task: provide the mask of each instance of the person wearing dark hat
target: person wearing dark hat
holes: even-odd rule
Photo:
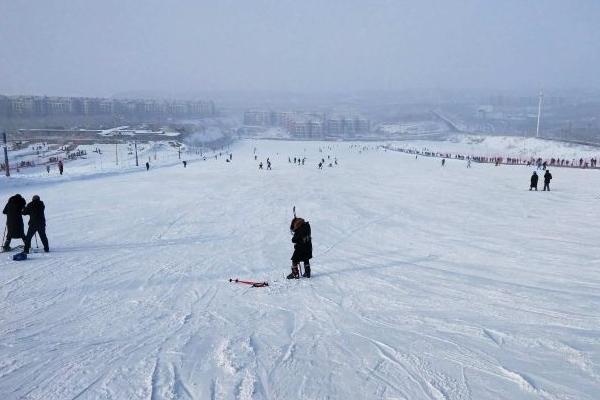
[[[34,195],[31,202],[23,209],[23,215],[28,215],[30,216],[28,229],[25,241],[24,253],[28,253],[31,246],[31,240],[36,233],[38,233],[44,247],[44,252],[49,252],[49,246],[46,234],[46,222],[44,213],[45,209],[45,206],[38,195]]]
[[[550,191],[550,189],[549,185],[552,178],[552,176],[549,170],[546,170],[545,174],[544,175],[544,186],[543,191],[547,191],[546,190]]]
[[[25,244],[24,225],[22,215],[22,211],[26,204],[25,200],[19,193],[9,198],[9,199],[3,210],[3,214],[7,215],[6,228],[6,238],[3,247],[4,251],[10,251],[10,243],[12,239],[22,239]]]
[[[294,244],[294,251],[291,258],[292,262],[292,272],[287,277],[287,279],[300,279],[299,268],[300,261],[304,264],[304,270],[303,277],[310,278],[311,272],[310,260],[312,257],[312,251],[311,230],[309,222],[304,220],[305,219],[295,217],[291,222],[290,229],[293,233],[292,241]]]
[[[537,190],[537,186],[539,177],[538,176],[536,172],[534,171],[531,177],[530,182],[530,186],[529,190],[535,189],[536,192]]]

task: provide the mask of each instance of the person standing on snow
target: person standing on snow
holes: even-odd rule
[[[25,199],[19,194],[10,197],[2,212],[7,216],[6,227],[6,237],[3,246],[4,251],[10,251],[10,243],[12,239],[22,239],[25,244],[24,225],[22,215],[22,211],[26,204]]]
[[[149,170],[150,166],[149,162],[146,162],[145,164],[147,171]]]
[[[538,178],[539,178],[536,172],[537,171],[534,171],[531,177],[530,182],[530,186],[529,190],[535,189],[536,192],[537,190]]]
[[[294,217],[290,225],[290,229],[293,233],[292,241],[294,244],[294,251],[291,259],[292,263],[291,272],[287,277],[287,279],[299,279],[299,265],[301,261],[304,265],[304,270],[303,277],[310,278],[311,274],[310,260],[312,257],[312,249],[311,230],[309,222],[301,218]]]
[[[549,185],[552,178],[552,174],[551,176],[549,169],[548,171],[547,169],[544,175],[544,186],[543,191],[547,191],[546,190],[550,191],[550,189]]]
[[[62,175],[63,175],[64,165],[62,160],[59,160],[58,163],[59,174]]]
[[[49,246],[46,234],[45,206],[38,195],[34,195],[31,202],[23,209],[23,215],[29,215],[30,217],[28,225],[29,225],[25,240],[24,253],[28,253],[31,246],[31,240],[36,233],[38,233],[44,247],[44,252],[49,252]]]

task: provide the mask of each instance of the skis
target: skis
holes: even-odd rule
[[[8,250],[1,249],[0,252],[0,253],[11,252],[17,250],[22,250],[24,247],[24,245],[19,245],[14,247],[13,247]]]
[[[229,278],[229,282],[238,283],[249,285],[253,287],[265,287],[269,286],[268,282],[264,281],[264,282],[251,281],[241,280],[236,278],[236,279]]]

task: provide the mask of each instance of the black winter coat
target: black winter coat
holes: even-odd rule
[[[33,200],[27,205],[23,211],[23,215],[29,215],[30,217],[29,222],[29,226],[39,228],[43,228],[46,224],[45,217],[44,213],[45,207],[44,203],[40,200]]]
[[[544,182],[546,183],[550,183],[551,178],[552,180],[552,175],[548,172],[547,171],[544,175]]]
[[[3,213],[7,215],[7,235],[14,238],[20,237],[24,236],[24,225],[22,215],[22,211],[26,204],[25,199],[19,195],[15,195],[10,198],[4,208]]]
[[[539,178],[537,174],[536,175],[532,175],[531,178],[531,186],[537,186],[538,181],[538,177]]]
[[[294,233],[292,240],[294,244],[294,252],[292,256],[291,260],[295,262],[306,261],[312,258],[312,251],[311,230],[309,222],[304,222]]]

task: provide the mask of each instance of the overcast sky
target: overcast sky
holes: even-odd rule
[[[0,0],[0,94],[88,95],[109,96],[118,92],[137,90],[176,92],[235,90],[245,91],[260,90],[323,92],[433,88],[455,89],[466,88],[536,90],[541,86],[552,88],[600,88],[600,0],[564,0],[440,1],[318,0],[181,0],[109,0],[95,1],[73,0]]]

